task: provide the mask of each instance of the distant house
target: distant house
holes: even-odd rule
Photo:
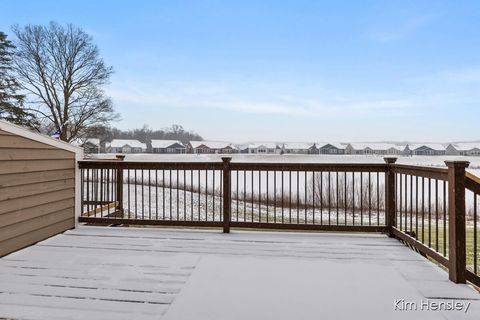
[[[202,154],[230,154],[236,152],[236,148],[233,144],[228,142],[214,141],[190,141],[187,145],[186,149],[187,153]]]
[[[446,149],[446,155],[451,155],[472,156],[480,156],[480,143],[458,143],[454,144],[449,144]]]
[[[114,153],[145,153],[147,150],[147,145],[137,140],[119,139],[114,139],[108,144],[107,145],[107,152]]]
[[[186,152],[186,148],[183,144],[182,142],[174,140],[151,140],[152,150],[153,153],[168,154],[185,154]]]
[[[252,143],[246,146],[246,149],[242,149],[242,153],[257,154],[280,154],[282,151],[282,147],[276,143],[270,142],[263,142],[259,143]]]
[[[333,154],[331,155],[340,154],[345,154],[346,146],[346,144],[340,143],[328,143],[322,144],[324,143],[318,143],[317,146],[319,146],[318,151],[319,149],[319,154]]]
[[[248,153],[249,149],[248,151],[249,144],[236,144],[235,146],[237,150],[238,153]]]
[[[318,148],[317,148],[315,143],[284,143],[282,147],[283,153],[288,154],[318,154]]]
[[[394,145],[394,146],[388,149],[387,148],[387,153],[384,154],[386,155],[403,155],[405,151],[406,146],[404,145]]]
[[[349,143],[346,148],[346,154],[378,155],[401,155],[406,146],[398,146],[394,144],[384,143]]]
[[[446,155],[446,147],[441,144],[407,144],[406,148],[405,149],[405,154],[410,155],[423,155],[427,156],[436,155]]]
[[[100,139],[94,138],[89,138],[85,139],[78,139],[72,142],[72,145],[80,147],[82,147],[85,153],[93,154],[97,154],[100,153]]]
[[[348,143],[345,149],[345,153],[348,154],[354,155],[365,154],[365,153],[367,146],[366,144],[358,143]]]

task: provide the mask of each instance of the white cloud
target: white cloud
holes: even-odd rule
[[[283,93],[277,94],[271,92],[251,94],[259,90],[255,89],[242,88],[236,91],[235,86],[229,87],[225,85],[199,83],[193,84],[183,84],[179,83],[153,87],[150,83],[139,86],[137,81],[135,84],[124,83],[120,86],[110,88],[108,94],[113,98],[115,103],[140,105],[148,107],[201,109],[219,109],[236,111],[246,113],[269,114],[299,116],[328,116],[332,117],[339,116],[375,116],[394,113],[410,112],[411,109],[425,106],[425,101],[416,101],[400,97],[371,99],[367,99],[360,97],[352,97],[346,98],[350,95],[346,91],[340,100],[335,94],[329,95],[322,92],[321,96],[303,92],[296,95]],[[250,94],[242,94],[243,90]]]
[[[433,22],[437,17],[436,15],[419,15],[406,19],[396,24],[395,24],[394,20],[388,21],[384,23],[379,26],[375,26],[372,30],[368,32],[367,36],[372,40],[379,42],[392,42],[405,39],[415,34],[417,31]]]
[[[476,66],[474,67],[464,68],[460,68],[455,70],[451,70],[443,72],[442,76],[444,79],[456,82],[467,83],[473,83],[480,82],[480,67]]]

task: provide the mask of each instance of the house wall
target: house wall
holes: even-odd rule
[[[221,149],[221,153],[224,154],[230,154],[234,153],[234,149],[230,148],[226,147],[228,148],[225,148]]]
[[[464,152],[464,155],[471,156],[480,156],[480,149],[476,148],[469,150]]]
[[[413,153],[416,155],[426,156],[437,155],[445,155],[445,151],[441,150],[435,150],[428,148],[417,148],[419,149],[415,149]]]
[[[181,147],[175,148],[175,147],[173,148],[152,148],[152,152],[158,154],[184,154],[186,153],[186,149],[184,148],[179,148]]]
[[[212,154],[216,153],[215,150],[216,149],[212,149],[205,147],[198,147],[194,149],[194,153],[199,154]]]
[[[357,154],[364,154],[364,150],[360,150],[354,149],[351,145],[347,145],[345,149],[345,152],[343,153],[348,154],[354,155]]]
[[[333,146],[328,146],[330,145],[319,148],[319,153],[322,154],[347,154],[346,149],[339,149]]]
[[[309,154],[309,150],[307,149],[285,149],[285,153],[290,154]]]
[[[0,256],[2,256],[74,227],[75,223],[75,153],[33,140],[5,131],[0,130]]]
[[[403,151],[395,148],[391,148],[387,150],[386,151],[385,155],[400,155],[404,152]]]

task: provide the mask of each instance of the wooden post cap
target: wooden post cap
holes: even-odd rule
[[[446,160],[448,161],[444,161],[448,168],[449,167],[460,167],[466,168],[468,167],[470,163],[469,161],[461,160]]]
[[[397,161],[397,157],[384,157],[384,159],[385,163],[389,164],[393,164]]]

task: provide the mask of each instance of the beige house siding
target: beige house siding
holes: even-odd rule
[[[47,238],[53,235],[75,227],[75,177],[76,153],[69,150],[65,150],[58,147],[30,139],[14,133],[0,130],[0,256],[4,255]]]

